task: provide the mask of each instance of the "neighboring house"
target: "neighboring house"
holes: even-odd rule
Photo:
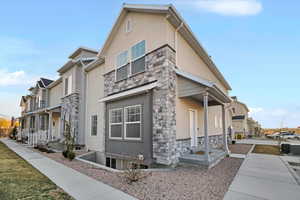
[[[119,16],[102,48],[97,55],[97,59],[86,66],[85,70],[87,74],[86,105],[86,145],[88,149],[99,151],[108,166],[119,168],[126,165],[127,161],[132,159],[143,158],[145,165],[150,165],[155,163],[169,165],[177,164],[182,156],[189,154],[191,150],[205,150],[204,164],[209,165],[214,161],[208,152],[212,152],[216,148],[223,147],[223,152],[228,153],[227,145],[226,132],[231,125],[231,114],[227,108],[231,101],[228,92],[231,88],[227,82],[184,21],[172,5],[155,6],[151,5],[134,5],[124,4]]]
[[[237,137],[235,136],[240,135],[246,138],[249,134],[248,117],[249,108],[245,104],[239,101],[238,100],[236,96],[230,98],[232,98],[231,106],[232,116],[232,123],[233,133],[233,137]]]
[[[256,122],[253,118],[249,117],[247,122],[248,124],[249,136],[260,136],[261,134],[261,126],[257,120]]]
[[[31,89],[35,93],[22,98],[21,105],[26,107],[22,116],[25,126],[22,131],[31,126],[28,117],[32,114],[45,114],[48,124],[44,128],[47,132],[47,140],[54,138],[63,139],[64,121],[70,122],[77,144],[85,145],[86,149],[97,152],[98,160],[110,167],[117,168],[125,168],[128,161],[138,159],[143,160],[144,165],[149,166],[154,164],[175,165],[180,161],[189,161],[207,165],[211,165],[228,154],[227,135],[233,126],[232,119],[234,114],[230,108],[231,99],[228,95],[230,86],[183,19],[172,5],[138,5],[124,4],[119,16],[102,48],[99,52],[86,48],[79,48],[69,57],[69,61],[58,70],[60,78],[44,87],[49,101],[45,103],[42,113],[35,109],[33,113],[27,110],[32,98],[36,98],[36,89]],[[32,138],[39,129],[34,129],[27,137]],[[204,156],[191,154],[203,150]]]
[[[34,146],[38,144],[56,140],[62,141],[64,138],[64,123],[69,122],[72,132],[75,137],[75,141],[76,145],[85,146],[85,125],[84,121],[85,105],[85,74],[83,71],[82,66],[91,62],[95,59],[97,52],[88,48],[80,47],[70,55],[67,63],[58,70],[60,78],[55,81],[42,78],[37,82],[36,86],[29,89],[30,94],[22,97],[20,105],[22,109],[20,120],[21,124],[21,135],[28,138],[28,143]]]

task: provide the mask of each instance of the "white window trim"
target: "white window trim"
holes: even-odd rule
[[[109,120],[108,118],[109,122],[109,139],[123,139],[123,138],[122,136],[120,137],[112,137],[111,134],[111,125],[121,125],[123,129],[123,120],[124,122],[123,115],[123,108],[116,108],[114,109],[110,109],[109,112]],[[116,110],[121,110],[122,112],[121,117],[122,115],[122,122],[118,123],[111,123],[111,112]],[[122,131],[121,134],[122,135]]]
[[[214,118],[215,128],[218,128],[218,119],[217,115],[214,116],[215,120]]]
[[[130,70],[129,77],[143,72],[146,70],[144,68],[144,71],[135,73],[136,74],[132,74],[132,62],[134,62],[139,59],[145,56],[146,54],[146,40],[142,40],[136,43],[130,47],[130,57],[129,61],[130,65]],[[132,50],[131,52],[132,47],[142,42],[145,41],[145,50],[144,54],[134,59],[132,59]]]
[[[124,107],[124,139],[129,140],[133,140],[140,141],[142,138],[142,106],[140,105],[134,105],[130,106]],[[127,120],[127,110],[128,108],[132,108],[134,107],[139,107],[140,109],[140,121],[130,122],[126,122]],[[127,137],[126,128],[127,128],[127,124],[140,124],[140,137],[138,138]]]
[[[121,66],[118,66],[117,63],[117,58],[115,61],[115,67],[116,65],[115,74],[115,82],[121,81],[126,79],[134,75],[144,72],[145,70],[141,72],[138,72],[134,74],[132,74],[132,62],[134,62],[139,59],[145,56],[146,56],[146,45],[147,47],[146,40],[144,39],[136,43],[131,46],[129,50],[125,50],[118,53],[117,56],[117,57],[122,53],[126,51],[127,51],[127,63]],[[145,50],[144,54],[134,59],[132,59],[132,50],[131,52],[132,47],[142,42],[145,41]],[[129,65],[129,71],[127,77],[125,79],[117,80],[117,71],[118,69],[123,67],[127,65],[128,63]]]
[[[116,69],[115,70],[115,82],[121,81],[127,79],[129,75],[129,73],[126,78],[118,80],[117,79],[117,73],[118,69],[119,69],[129,64],[130,63],[129,60],[129,55],[130,57],[129,52],[130,51],[126,50],[119,52],[117,55],[115,62]],[[125,52],[126,51],[127,51],[127,61],[124,65],[118,66],[117,60],[118,56]]]
[[[91,118],[91,123],[90,121],[91,125],[90,136],[92,136],[93,137],[98,135],[98,115],[97,114],[93,114],[93,116],[92,114],[90,120]],[[92,134],[93,130],[93,117],[96,116],[97,118],[96,123],[97,121],[96,134],[94,135]]]
[[[129,17],[129,20],[128,18],[125,24],[125,33],[130,33],[132,30],[132,21]],[[128,27],[128,22],[130,26],[129,25],[129,30]]]

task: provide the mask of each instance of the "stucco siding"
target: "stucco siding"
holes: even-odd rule
[[[176,98],[176,122],[177,120],[176,127],[176,139],[185,139],[190,138],[190,136],[189,129],[190,131],[189,122],[189,110],[191,109],[196,110],[197,114],[197,134],[199,137],[204,136],[204,125],[203,127],[204,121],[204,114],[203,110],[202,103],[189,99],[184,99]],[[208,119],[208,129],[209,135],[221,135],[222,133],[222,128],[221,121],[222,119],[221,106],[210,106],[209,108]]]
[[[227,94],[227,91],[224,86],[217,78],[203,61],[190,46],[183,37],[179,34],[178,33],[177,42],[177,46],[176,50],[177,56],[177,67],[182,70],[200,77],[213,82],[225,93]]]
[[[105,108],[103,103],[99,103],[99,98],[100,100],[103,96],[104,88],[104,79],[102,75],[104,71],[104,67],[102,66],[97,66],[97,67],[87,73],[86,78],[87,85],[86,88],[86,119],[85,117],[86,124],[86,128],[85,132],[86,138],[86,143],[87,149],[98,151],[104,151],[104,116]],[[91,118],[93,115],[97,115],[98,120],[97,129],[97,135],[92,137],[91,132]]]
[[[118,54],[125,50],[129,50],[129,48],[141,41],[144,40],[146,41],[146,53],[151,51],[167,43],[166,28],[167,26],[166,22],[165,15],[160,14],[140,13],[128,12],[123,21],[118,28],[118,29],[109,46],[105,52],[104,51],[106,61],[105,59],[106,73],[116,68],[116,58]],[[132,26],[132,30],[128,34],[125,30],[125,24],[129,19]]]
[[[49,107],[51,107],[59,105],[61,102],[61,98],[63,95],[63,85],[61,81],[60,83],[55,86],[49,90]]]

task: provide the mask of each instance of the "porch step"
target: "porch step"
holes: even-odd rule
[[[226,153],[222,151],[217,151],[219,152],[212,152],[210,155],[210,160],[208,161],[206,160],[205,155],[189,154],[184,154],[179,157],[179,162],[182,163],[193,164],[197,165],[201,165],[209,167],[209,168],[215,165],[226,156]]]

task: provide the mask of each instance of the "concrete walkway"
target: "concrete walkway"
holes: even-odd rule
[[[300,200],[300,187],[297,183],[295,179],[290,172],[283,159],[279,156],[268,155],[262,154],[254,154],[250,153],[246,158],[238,172],[228,191],[225,196],[224,200],[241,200],[239,199],[248,200],[280,200],[284,199],[293,200]]]
[[[27,148],[10,140],[6,139],[1,139],[2,142],[6,144],[9,148],[15,152],[24,159],[54,182],[58,186],[66,192],[77,200],[99,200],[97,199],[106,200],[131,200],[135,199],[127,194],[112,187],[98,181],[80,173],[72,169],[54,161],[38,153],[34,152]]]

